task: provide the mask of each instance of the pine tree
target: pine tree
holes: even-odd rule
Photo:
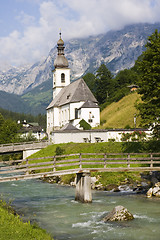
[[[99,104],[103,104],[111,94],[111,93],[113,90],[113,84],[112,75],[110,71],[108,69],[103,63],[98,69],[97,71],[96,78],[96,97],[99,103]]]
[[[155,32],[149,37],[145,47],[146,47],[146,49],[142,54],[142,56],[138,62],[137,60],[138,69],[140,76],[139,81],[138,79],[139,91],[143,102],[138,104],[137,108],[139,109],[140,113],[142,119],[144,124],[148,126],[152,126],[156,132],[155,131],[156,138],[160,138],[160,34],[156,29]]]

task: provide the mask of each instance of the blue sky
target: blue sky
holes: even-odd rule
[[[112,29],[120,29],[129,24],[144,22],[152,23],[156,22],[160,22],[160,0],[82,0],[0,0],[0,64],[10,64],[16,66],[30,63],[34,63],[42,58],[47,56],[51,48],[54,47],[58,39],[59,30],[61,27],[63,40],[66,41],[72,38],[82,37],[86,37],[88,36],[106,32]]]

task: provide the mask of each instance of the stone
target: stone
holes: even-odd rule
[[[112,221],[124,221],[133,220],[134,218],[132,214],[124,207],[120,205],[118,206],[117,206],[107,215],[103,218],[104,223],[105,222]]]
[[[153,189],[151,187],[147,192],[146,194],[148,198],[152,197],[152,195]]]
[[[153,176],[152,178],[151,176],[151,181],[152,185],[155,185],[158,181],[158,179],[157,178]]]
[[[160,198],[160,191],[156,193],[155,196]]]
[[[91,189],[93,189],[93,191],[96,187],[97,178],[95,177],[91,177]]]
[[[110,184],[108,185],[103,189],[107,191],[119,192],[120,190],[119,191],[118,185],[114,184]]]
[[[157,182],[155,185],[155,187],[160,187],[160,182]]]
[[[159,190],[160,192],[160,188],[159,187],[156,187],[152,188],[152,194],[155,195]]]

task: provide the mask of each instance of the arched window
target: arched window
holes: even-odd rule
[[[65,74],[63,72],[61,75],[61,83],[65,83]]]

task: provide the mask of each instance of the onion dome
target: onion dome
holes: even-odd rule
[[[57,43],[58,46],[57,47],[58,53],[56,58],[54,62],[54,67],[56,68],[60,67],[58,68],[64,68],[68,67],[69,63],[68,65],[68,61],[64,55],[64,47],[65,49],[64,44],[64,42],[61,37],[61,31],[60,33],[60,38]]]

